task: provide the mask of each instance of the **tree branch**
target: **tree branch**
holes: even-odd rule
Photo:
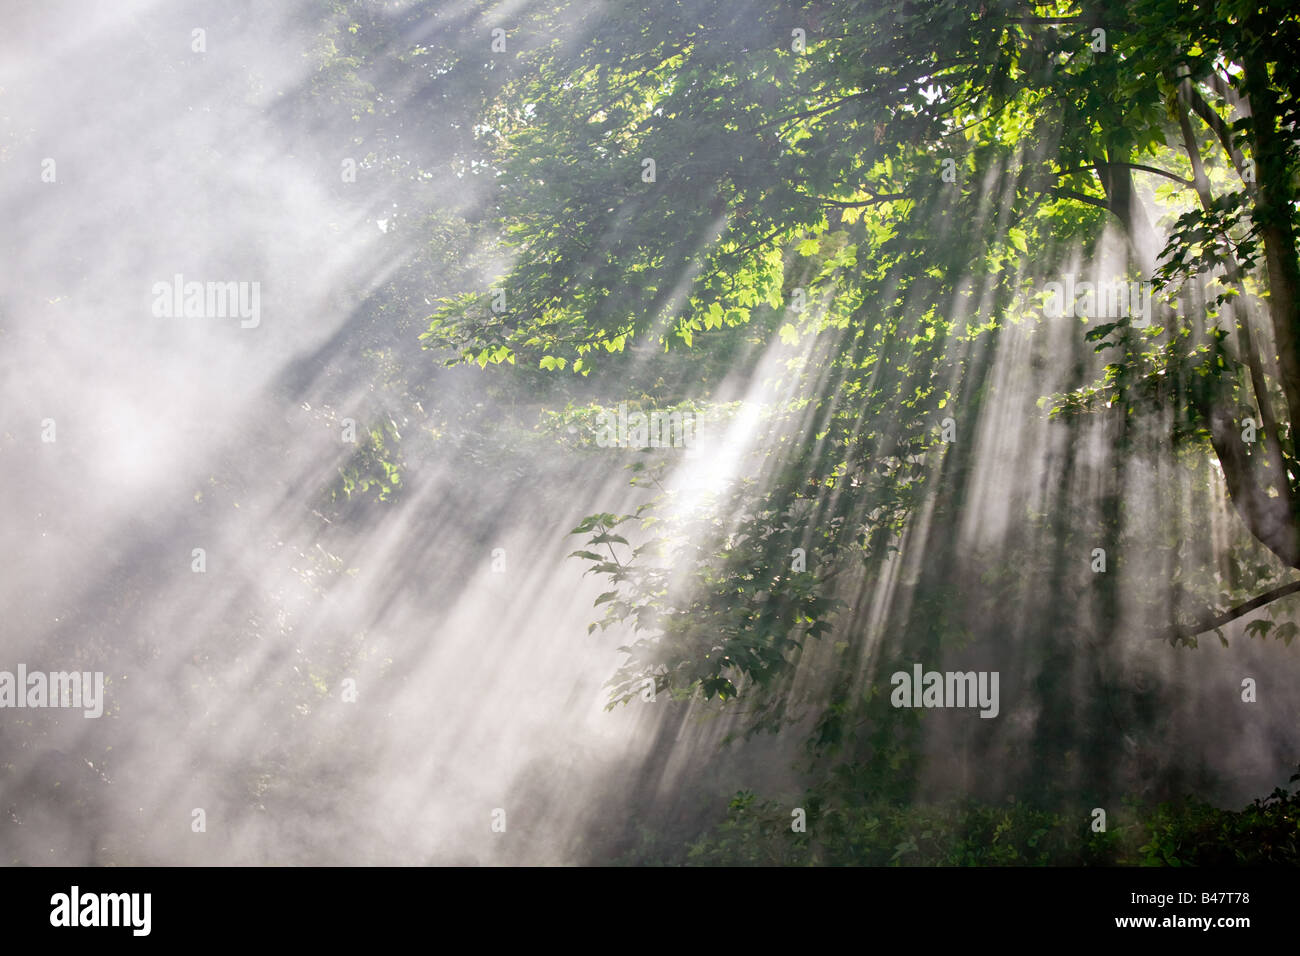
[[[828,198],[818,197],[817,201],[821,204],[841,208],[857,208],[871,206],[882,202],[909,199],[908,195],[904,193],[894,193],[892,194],[873,194],[871,198],[867,200],[851,202],[842,201]]]
[[[1024,25],[1058,25],[1081,21],[1083,16],[1076,15],[1074,16],[1050,17],[1035,17],[1031,16],[1009,17],[1005,22]]]
[[[1057,197],[1064,199],[1070,199],[1091,205],[1109,212],[1113,211],[1109,203],[1102,199],[1089,196],[1069,190],[1057,188],[1053,188],[1048,191]]]
[[[1300,591],[1300,581],[1294,581],[1273,589],[1219,614],[1208,611],[1191,624],[1181,625],[1172,625],[1159,635],[1161,639],[1173,641],[1179,638],[1192,637],[1204,632],[1218,628],[1240,617],[1290,594]]]
[[[1169,171],[1142,164],[1123,162],[1109,162],[1104,165],[1125,167],[1130,169],[1148,172],[1162,176],[1189,188],[1194,186],[1194,182],[1183,178]],[[1098,170],[1098,164],[1089,164],[1075,169],[1062,171],[1054,174],[1059,177],[1086,171],[1094,171]]]
[[[1183,92],[1190,107],[1207,125],[1215,134],[1249,193],[1254,191],[1254,184],[1245,181],[1245,161],[1241,152],[1233,145],[1231,133],[1225,122],[1200,94],[1189,81],[1185,81],[1180,92]]]
[[[829,104],[786,115],[758,125],[748,132],[752,134],[773,126],[781,126],[793,121],[814,117],[839,108],[845,104],[872,94],[875,90],[862,90],[855,93],[847,95]]]

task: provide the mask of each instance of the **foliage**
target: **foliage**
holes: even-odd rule
[[[617,701],[648,680],[673,694],[730,700],[749,692],[759,724],[781,719],[807,637],[856,630],[870,608],[843,603],[836,575],[882,573],[924,503],[955,523],[965,454],[938,441],[941,421],[975,422],[989,396],[987,359],[1005,328],[1037,320],[1038,282],[1066,268],[1072,251],[1094,255],[1109,225],[1124,239],[1125,279],[1155,282],[1155,321],[1141,329],[1127,316],[1082,332],[1109,359],[1101,375],[1047,401],[1058,421],[1089,412],[1114,417],[1122,449],[1144,415],[1180,444],[1216,457],[1245,525],[1285,568],[1300,567],[1293,420],[1300,411],[1300,355],[1292,329],[1300,277],[1296,264],[1296,84],[1290,49],[1300,25],[1284,4],[1199,6],[1177,0],[891,4],[662,3],[618,0],[566,20],[576,40],[537,46],[483,114],[480,136],[499,186],[498,223],[513,259],[488,288],[442,300],[425,338],[453,361],[588,376],[605,366],[633,368],[661,350],[660,368],[680,369],[747,335],[786,359],[744,471],[757,477],[724,492],[711,519],[681,514],[673,496],[656,496],[638,516],[660,522],[655,538],[590,567],[610,580],[603,626],[624,619],[638,634],[614,686]],[[1219,611],[1231,593],[1278,578],[1278,565],[1211,593]],[[1260,421],[1261,442],[1246,446],[1235,423],[1248,414]],[[789,572],[793,547],[817,556],[815,570]],[[1191,643],[1196,627],[1171,621],[1176,640]]]
[[[725,819],[682,848],[648,844],[630,852],[623,862],[716,866],[827,865],[906,866],[1223,866],[1294,865],[1300,862],[1300,795],[1280,787],[1240,811],[1220,809],[1194,798],[1149,806],[1130,804],[1108,818],[1106,832],[1093,832],[1086,807],[1069,814],[1015,801],[994,805],[967,800],[938,804],[901,804],[878,800],[857,804],[826,800],[823,794],[808,793],[796,801],[760,798],[750,791],[740,791],[728,804]],[[807,832],[792,832],[791,807],[807,808]]]

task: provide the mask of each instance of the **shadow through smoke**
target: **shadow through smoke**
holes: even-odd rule
[[[367,81],[396,92],[423,176],[373,168],[348,190],[338,162],[371,146],[356,142],[349,106],[318,101],[312,56],[319,28],[343,28],[317,3],[263,5],[47,4],[14,12],[0,47],[5,280],[0,292],[0,491],[7,505],[0,600],[7,616],[0,668],[104,670],[109,707],[99,721],[56,710],[0,713],[0,854],[6,863],[548,863],[617,859],[651,830],[664,842],[694,836],[739,788],[794,796],[816,706],[784,733],[720,747],[741,722],[701,702],[601,709],[625,634],[586,632],[601,583],[583,575],[569,531],[585,513],[635,509],[621,453],[561,452],[490,370],[438,368],[416,345],[434,297],[474,287],[492,254],[454,224],[484,200],[481,189],[447,171],[472,122],[472,99],[457,100],[457,77],[402,75],[393,50],[378,51]],[[1174,565],[1207,558],[1195,550],[1206,527],[1219,542],[1242,534],[1207,474],[1161,452],[1158,427],[1140,423],[1121,446],[1102,424],[1049,424],[1037,417],[1036,399],[1075,382],[1095,359],[1074,328],[1014,326],[974,355],[954,413],[962,435],[943,461],[934,507],[914,519],[903,554],[877,573],[847,574],[838,591],[852,607],[825,642],[810,642],[797,684],[817,704],[846,672],[859,699],[900,665],[1001,671],[1000,717],[934,711],[898,734],[922,756],[901,771],[914,801],[962,792],[995,800],[1011,792],[1080,802],[1197,789],[1230,803],[1268,790],[1293,763],[1297,664],[1283,646],[1243,640],[1179,650],[1141,636],[1165,617]],[[260,324],[242,329],[238,318],[162,318],[151,313],[153,285],[179,274],[201,281],[260,282]],[[685,490],[733,475],[774,478],[760,426],[742,413],[673,476]],[[396,39],[477,50],[487,19],[449,6],[427,24],[416,7],[392,13]],[[401,487],[331,499],[328,492],[363,458],[372,428],[403,454]],[[760,403],[791,397],[766,385],[787,356],[776,347],[744,354],[711,397]],[[1243,708],[1236,689],[1245,675],[1268,676],[1261,690],[1286,704]],[[1115,573],[1092,575],[1089,554],[1107,546]],[[793,417],[795,439],[814,443],[812,417]],[[191,28],[206,26],[208,53],[190,52]],[[432,97],[441,112],[421,131],[421,104]],[[57,160],[57,182],[40,181],[43,158]],[[494,809],[506,810],[507,833],[491,832]],[[362,441],[340,439],[350,417]],[[870,755],[859,741],[840,758]],[[963,642],[941,640],[939,621]]]

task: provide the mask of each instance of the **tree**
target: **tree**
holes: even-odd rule
[[[1110,224],[1125,235],[1131,278],[1156,282],[1158,320],[1144,328],[1129,315],[1088,330],[1087,339],[1117,354],[1099,379],[1055,397],[1056,416],[1110,415],[1121,447],[1141,415],[1165,416],[1170,443],[1214,454],[1243,525],[1288,569],[1300,568],[1294,428],[1299,410],[1296,293],[1295,17],[1281,3],[1079,2],[713,4],[628,1],[589,11],[578,24],[579,41],[538,50],[482,122],[496,148],[501,220],[517,258],[499,283],[511,308],[493,313],[482,294],[449,301],[434,317],[426,340],[479,364],[513,362],[587,375],[641,342],[679,356],[692,347],[834,329],[836,343],[796,365],[802,385],[771,421],[764,479],[737,488],[713,527],[664,537],[674,559],[648,565],[649,543],[624,557],[582,552],[613,583],[606,621],[631,620],[646,636],[630,647],[615,699],[629,699],[641,683],[732,698],[747,683],[786,691],[805,636],[821,635],[838,604],[835,576],[861,561],[873,569],[903,544],[910,516],[928,499],[951,528],[959,512],[969,444],[943,445],[937,422],[970,419],[987,395],[988,343],[1042,302],[1041,285],[1074,246],[1092,254]],[[1283,582],[1246,601],[1171,622],[1165,636],[1183,642],[1300,588]],[[625,542],[612,529],[630,516],[594,515],[576,528],[606,547]],[[790,571],[787,554],[800,544],[820,554],[819,573]],[[788,695],[774,693],[760,715],[779,720]],[[673,587],[671,568],[694,568],[693,588]],[[942,560],[925,573],[941,587]],[[1039,274],[1023,268],[1042,249]]]

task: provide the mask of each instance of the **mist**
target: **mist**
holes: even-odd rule
[[[1282,782],[1295,767],[1300,665],[1292,648],[1247,637],[1239,620],[1193,649],[1160,640],[1160,629],[1198,608],[1191,583],[1229,549],[1252,547],[1212,468],[1167,446],[1160,421],[1135,421],[1119,454],[1111,424],[1052,420],[1040,404],[1105,367],[1071,322],[1025,319],[974,343],[951,387],[958,431],[941,455],[917,456],[943,492],[918,507],[888,562],[847,567],[832,589],[844,603],[831,634],[804,644],[779,733],[746,733],[747,700],[641,699],[606,707],[632,628],[592,629],[606,585],[569,553],[585,545],[571,531],[590,513],[631,514],[656,491],[633,481],[638,452],[603,448],[552,414],[572,397],[501,364],[449,366],[420,340],[440,299],[484,290],[514,255],[492,229],[493,175],[475,166],[482,99],[518,76],[490,55],[491,29],[505,22],[528,45],[529,4],[396,4],[376,14],[390,37],[341,82],[326,51],[347,33],[350,14],[325,3],[93,3],[68,0],[10,10],[0,45],[0,206],[5,214],[0,309],[0,546],[1,670],[103,672],[103,717],[55,708],[0,711],[0,856],[7,865],[570,865],[624,861],[646,838],[688,841],[722,818],[738,790],[776,795],[793,806],[814,774],[804,744],[833,695],[887,696],[899,668],[1000,673],[998,717],[938,710],[904,733],[915,749],[910,801],[1052,793],[1071,806],[1197,793],[1234,807]],[[576,381],[581,398],[616,407],[620,382],[701,409],[692,447],[660,450],[662,513],[683,540],[707,549],[743,527],[730,491],[777,484],[787,462],[772,449],[817,448],[827,424],[795,399],[835,384],[817,362],[854,344],[851,331],[827,329],[790,339],[752,337],[698,375],[659,372],[654,347],[636,353],[620,376]],[[811,500],[811,513],[869,524],[872,500],[844,500],[857,476]],[[1114,236],[1075,258],[1074,272],[1104,281],[1119,269]],[[674,565],[665,591],[686,604],[696,580]],[[1242,706],[1241,679],[1257,680],[1261,706]],[[545,42],[581,43],[559,18]],[[972,300],[995,294],[972,279]]]

